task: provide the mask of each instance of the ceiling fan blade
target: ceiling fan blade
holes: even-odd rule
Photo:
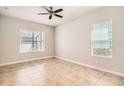
[[[49,18],[50,21],[52,19],[52,15],[50,15]]]
[[[63,9],[57,9],[59,10],[55,10],[54,13],[57,13],[63,11]]]
[[[50,13],[48,13],[38,13],[38,15],[46,15]]]
[[[63,16],[57,14],[53,14],[58,17],[63,18]]]
[[[49,7],[51,11],[52,9],[53,11],[53,7]]]
[[[42,6],[45,10],[49,12],[50,11],[46,6]]]

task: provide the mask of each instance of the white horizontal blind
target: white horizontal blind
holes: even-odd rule
[[[95,56],[108,57],[112,57],[112,22],[111,21],[107,21],[105,22],[97,23],[92,25],[91,38],[91,45],[92,55]]]
[[[39,31],[35,31],[21,30],[21,35],[20,40],[21,38],[20,47],[20,52],[23,53],[34,52],[38,52],[42,50],[43,48],[43,35],[44,33]]]

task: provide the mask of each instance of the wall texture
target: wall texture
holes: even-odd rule
[[[124,73],[124,19],[124,7],[105,7],[91,13],[86,16],[82,16],[82,17],[74,21],[56,27],[55,36],[55,42],[56,56],[57,56],[73,60],[89,65],[90,65],[101,68],[122,73]],[[91,56],[91,24],[98,22],[107,21],[109,20],[112,20],[112,29],[113,37],[113,45],[112,50],[113,48],[113,53],[112,58],[107,58],[97,57]]]
[[[36,58],[40,58],[48,56],[54,56],[54,29],[55,28],[44,25],[36,23],[25,21],[13,18],[2,16],[0,16],[0,65],[1,63],[10,62],[24,60]],[[20,32],[19,30],[20,28],[39,31],[45,31],[45,50],[44,52],[30,53],[22,53],[22,54],[18,51],[20,51]]]

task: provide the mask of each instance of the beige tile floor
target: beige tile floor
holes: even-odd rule
[[[12,65],[4,66],[0,67],[0,85],[3,86],[29,86],[34,85],[38,86],[42,85],[49,86],[53,85],[56,86],[73,86],[71,85],[80,86],[84,85],[87,86],[97,86],[122,85],[123,87],[124,83],[124,77],[120,77],[106,72],[104,72],[86,67],[68,62],[61,60],[53,58],[49,59],[41,60],[29,62],[16,64]]]

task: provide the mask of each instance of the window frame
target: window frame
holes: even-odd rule
[[[29,30],[20,28],[20,48],[19,49],[21,54],[26,53],[33,53],[44,52],[45,50],[45,32],[43,31],[33,30],[27,29]],[[34,35],[34,32],[40,32],[41,38],[40,36],[41,40],[40,38],[41,42],[40,47],[40,51],[32,49],[31,51],[25,52],[21,50],[21,46],[22,42],[21,43],[22,37],[21,39],[23,31],[30,32],[32,32]],[[33,41],[32,44],[34,43]]]
[[[111,54],[110,56],[99,55],[95,55],[93,52],[93,48],[92,39],[93,27],[93,25],[106,22],[111,22],[111,40],[113,36],[113,33],[112,26],[113,28],[112,24],[112,20],[105,20],[107,21],[102,21],[91,24],[91,28],[90,33],[91,31],[90,39],[91,37],[91,44],[90,42],[91,46],[91,56],[105,58],[112,58],[113,54],[113,48],[112,50],[113,46],[112,48],[113,43],[113,39],[111,42],[111,51],[112,49]]]

